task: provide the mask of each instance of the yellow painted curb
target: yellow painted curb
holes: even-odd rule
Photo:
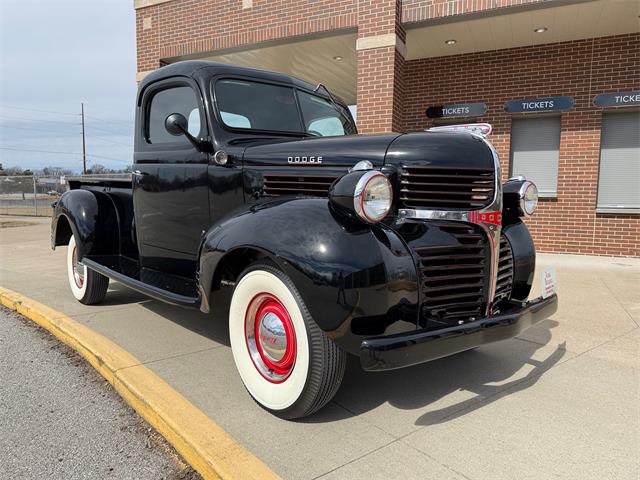
[[[11,290],[0,287],[0,302],[5,306],[29,318],[75,350],[91,364],[140,415],[172,444],[188,463],[206,479],[275,479],[280,478],[262,462],[236,441],[218,425],[132,355],[108,339],[61,313]]]

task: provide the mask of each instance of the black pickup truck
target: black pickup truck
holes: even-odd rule
[[[136,106],[134,170],[131,178],[69,179],[70,188],[53,207],[52,246],[69,245],[67,257],[69,284],[74,295],[81,303],[94,304],[104,300],[110,278],[160,301],[210,312],[212,305],[227,301],[230,342],[237,369],[248,391],[261,406],[286,419],[313,414],[333,397],[343,377],[347,352],[358,356],[365,371],[391,370],[432,360],[515,335],[557,311],[556,293],[527,302],[534,271],[535,249],[522,217],[533,214],[537,203],[536,186],[520,177],[501,183],[500,164],[493,146],[481,135],[465,132],[426,132],[402,134],[358,135],[350,110],[322,85],[313,85],[283,74],[201,61],[186,61],[159,68],[140,82]]]

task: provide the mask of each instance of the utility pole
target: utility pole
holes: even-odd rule
[[[82,135],[82,144],[83,166],[83,174],[87,175],[86,174],[87,172],[86,155],[85,132],[84,111],[84,105],[85,104],[81,103],[81,113]]]

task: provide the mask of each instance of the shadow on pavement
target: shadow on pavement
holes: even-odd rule
[[[154,300],[140,304],[152,312],[165,318],[197,334],[205,337],[219,344],[230,346],[227,321],[228,315],[228,306],[223,307],[218,305],[229,305],[221,301],[215,306],[211,308],[214,310],[209,314],[202,313],[198,310],[174,306]]]
[[[100,305],[104,306],[123,305],[138,303],[142,304],[154,301],[145,295],[129,288],[115,281],[109,281],[109,289],[107,295]]]
[[[559,362],[566,353],[565,343],[560,344],[542,360],[534,360],[533,356],[551,340],[551,330],[557,326],[558,322],[548,319],[535,326],[543,340],[541,344],[517,338],[500,342],[427,363],[395,371],[375,373],[369,373],[362,371],[357,357],[349,355],[344,381],[334,401],[341,409],[324,409],[312,416],[300,421],[307,423],[328,423],[363,414],[387,403],[400,410],[421,410],[421,414],[413,423],[418,426],[438,424],[451,420],[534,385],[541,376]],[[216,307],[211,314],[204,314],[196,310],[184,309],[155,301],[149,301],[142,304],[147,309],[193,332],[226,346],[230,346],[227,322],[228,308]],[[445,398],[455,393],[465,398],[458,401]],[[219,301],[216,305],[225,305],[225,301]]]
[[[422,414],[413,422],[418,426],[438,424],[454,419],[535,384],[540,377],[560,361],[566,353],[565,342],[559,345],[541,361],[533,359],[534,354],[551,340],[551,329],[559,324],[553,320],[546,320],[534,327],[547,332],[544,344],[518,339],[512,339],[409,368],[389,372],[367,373],[361,370],[358,358],[350,356],[344,381],[334,401],[343,408],[343,418],[363,414],[386,403],[403,410],[430,409]],[[323,418],[322,412],[306,420],[313,423],[339,420],[342,418]],[[453,403],[444,398],[457,392],[463,392],[464,399]]]

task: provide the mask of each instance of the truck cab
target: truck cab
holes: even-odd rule
[[[325,88],[283,74],[202,61],[186,61],[159,68],[140,82],[136,106],[134,166],[132,176],[94,179],[83,177],[69,178],[70,188],[55,205],[52,223],[52,246],[68,245],[67,270],[72,294],[85,305],[101,302],[112,279],[164,302],[208,312],[219,302],[228,302],[229,317],[210,321],[228,321],[232,353],[239,373],[250,394],[263,407],[284,418],[298,418],[315,412],[331,399],[342,381],[347,353],[358,355],[365,371],[389,370],[428,361],[512,336],[553,313],[558,306],[555,293],[528,302],[535,265],[535,248],[522,218],[533,214],[538,200],[536,186],[521,177],[502,183],[498,155],[485,137],[476,133],[443,131],[403,134],[359,135],[348,107]]]

